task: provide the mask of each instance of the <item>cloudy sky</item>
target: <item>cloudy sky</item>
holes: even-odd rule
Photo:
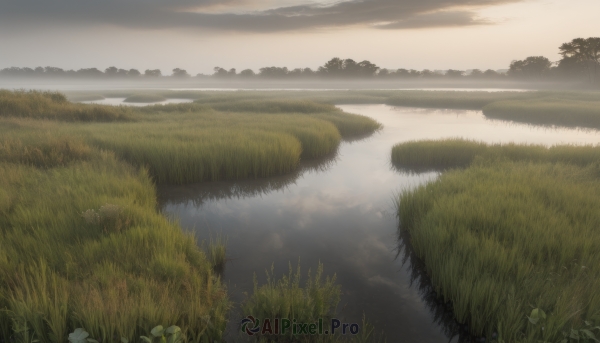
[[[187,69],[191,73],[212,73],[213,67],[257,69],[264,66],[317,67],[332,57],[352,58],[358,61],[366,59],[382,67],[417,69],[495,69],[506,68],[511,60],[541,54],[553,60],[558,60],[558,45],[577,37],[600,36],[600,0],[0,0],[0,68],[12,66],[55,66],[67,69],[116,66],[121,68],[160,69],[165,73],[176,67]]]

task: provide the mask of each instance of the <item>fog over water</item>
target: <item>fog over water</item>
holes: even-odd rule
[[[435,179],[439,173],[405,174],[395,171],[390,164],[391,147],[396,143],[413,140],[459,137],[490,142],[536,143],[549,145],[561,143],[584,144],[600,144],[600,134],[596,131],[545,128],[486,119],[480,111],[426,109],[395,107],[384,105],[344,105],[339,107],[348,112],[361,114],[374,118],[384,125],[383,130],[363,140],[342,143],[336,156],[324,160],[304,162],[300,171],[280,177],[237,182],[219,182],[177,187],[159,187],[162,210],[169,216],[178,219],[184,229],[195,232],[198,237],[209,238],[220,234],[227,237],[228,261],[224,274],[232,300],[238,303],[246,298],[243,293],[252,291],[253,274],[257,273],[260,282],[265,282],[264,271],[274,264],[276,274],[287,273],[289,262],[295,265],[300,260],[304,274],[309,268],[315,269],[318,262],[324,263],[326,275],[336,273],[343,292],[342,300],[338,310],[345,320],[359,322],[363,312],[376,328],[384,331],[389,342],[448,342],[452,329],[437,322],[436,309],[430,307],[416,285],[411,283],[412,268],[409,262],[403,265],[398,255],[398,227],[393,200],[399,192]],[[240,341],[237,329],[240,313],[234,309],[231,316],[227,334],[228,342]]]

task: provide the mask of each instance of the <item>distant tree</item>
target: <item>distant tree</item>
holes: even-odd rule
[[[383,78],[387,78],[391,76],[391,72],[387,69],[383,68],[378,71],[377,76]]]
[[[560,53],[563,58],[558,64],[558,68],[563,71],[570,71],[575,73],[583,71],[587,74],[591,82],[595,82],[599,75],[598,74],[600,70],[600,38],[596,37],[591,37],[586,39],[582,38],[578,38],[574,39],[570,42],[562,44],[559,48]]]
[[[147,77],[161,77],[162,75],[161,71],[158,69],[151,70],[147,69],[146,71],[145,69],[144,76]]]
[[[113,77],[117,76],[118,70],[118,68],[117,68],[113,66],[106,68],[104,74],[109,77]]]
[[[186,78],[190,77],[190,76],[185,69],[176,68],[172,70],[172,77],[181,78]]]
[[[103,77],[104,73],[96,68],[84,68],[76,71],[76,75],[79,77],[88,78],[94,78]]]
[[[246,70],[242,70],[239,74],[241,77],[248,78],[254,77],[256,75],[254,71],[250,69],[244,69]]]
[[[53,67],[47,66],[49,67],[45,67],[44,70],[45,75],[52,76],[65,76],[66,74],[66,73],[63,69],[55,67]]]
[[[141,73],[136,69],[129,69],[131,70],[127,71],[127,76],[130,77],[137,77],[141,76]]]
[[[315,75],[317,73],[310,68],[305,68],[303,69],[302,70],[302,76],[305,77],[311,77]]]
[[[227,70],[223,68],[219,67],[215,67],[213,68],[214,72],[213,76],[218,77],[226,77],[229,75]]]
[[[489,69],[482,73],[485,78],[497,78],[502,76],[503,75],[494,70]]]
[[[527,58],[524,60],[516,60],[511,62],[509,70],[508,75],[512,77],[524,78],[533,79],[538,79],[543,77],[547,75],[552,65],[548,58],[541,56],[532,56]]]
[[[467,76],[471,78],[482,78],[483,76],[483,72],[479,69],[473,69]]]
[[[445,77],[450,78],[461,78],[465,73],[464,71],[448,69],[445,75]]]
[[[289,72],[287,67],[264,67],[266,68],[262,68],[259,70],[259,74],[261,77],[270,78],[283,78],[287,76]]]
[[[421,76],[424,78],[439,78],[444,76],[438,72],[429,70],[430,69],[423,69],[425,70],[421,71]]]
[[[327,62],[321,67],[319,67],[319,73],[322,74],[329,76],[341,76],[343,72],[344,68],[344,60],[341,59],[337,57],[335,57]]]

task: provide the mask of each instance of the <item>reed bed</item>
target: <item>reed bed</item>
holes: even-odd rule
[[[308,111],[280,113],[220,111],[206,104],[159,105],[141,109],[74,104],[58,93],[0,91],[0,297],[0,339],[5,341],[54,343],[63,342],[75,328],[84,328],[94,339],[104,342],[124,339],[136,341],[157,325],[180,327],[187,342],[219,341],[223,333],[230,304],[224,287],[215,271],[225,262],[225,248],[222,241],[211,242],[209,257],[197,247],[196,240],[156,211],[155,183],[183,183],[238,178],[254,178],[293,172],[301,158],[329,156],[336,151],[342,136],[354,130],[367,134],[379,126],[375,122],[365,125],[364,117],[348,115],[350,123],[342,123],[345,114],[328,105],[307,103]],[[114,116],[95,116],[94,108]],[[280,109],[292,111],[285,103]],[[348,125],[340,131],[336,125]]]
[[[550,98],[545,99],[501,101],[492,103],[483,107],[483,112],[485,116],[489,118],[521,122],[538,125],[545,125],[571,127],[576,127],[600,129],[600,101],[577,100]]]
[[[540,96],[538,92],[487,92],[483,91],[479,92],[449,91],[401,91],[386,100],[386,104],[397,106],[434,108],[469,109],[480,109],[491,103],[503,100],[524,99]]]
[[[21,91],[14,91],[0,90],[0,118],[5,117],[12,117],[56,120],[65,121],[126,121],[131,120],[131,110],[124,107],[105,106],[82,104],[77,104],[69,102],[63,94],[55,92]]]
[[[446,301],[452,303],[455,316],[459,322],[468,324],[472,334],[489,338],[496,337],[498,342],[560,342],[563,338],[563,332],[572,335],[571,329],[577,330],[588,327],[585,321],[598,324],[600,319],[600,256],[597,247],[600,243],[600,212],[596,211],[600,203],[600,171],[597,162],[585,167],[562,163],[494,161],[480,159],[467,169],[447,171],[436,181],[402,193],[397,202],[400,230],[408,231],[411,246],[424,263],[436,292]],[[547,313],[547,318],[537,325],[532,325],[526,317],[532,312],[532,308],[539,308]]]
[[[168,221],[157,212],[154,186],[146,171],[136,169],[116,159],[113,153],[92,150],[85,158],[66,160],[59,164],[40,168],[33,164],[0,160],[0,256],[0,307],[1,337],[6,341],[10,339],[17,341],[64,342],[70,332],[79,327],[84,328],[92,338],[107,342],[123,337],[134,342],[156,325],[179,325],[189,341],[219,340],[224,329],[229,304],[224,286],[213,272],[204,252],[197,247],[195,238],[182,232],[179,226]]]
[[[397,144],[392,149],[391,158],[393,166],[402,171],[410,172],[441,171],[454,168],[460,168],[469,167],[477,157],[489,160],[502,160],[559,163],[566,163],[581,166],[586,166],[600,161],[600,146],[591,146],[559,145],[548,147],[541,145],[527,145],[510,143],[506,144],[488,144],[481,142],[459,139],[446,139],[442,140],[432,140],[414,141]]]

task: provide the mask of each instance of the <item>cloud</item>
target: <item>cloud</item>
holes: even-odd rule
[[[240,9],[255,7],[265,3],[262,0],[55,0],[0,0],[0,27],[17,23],[39,26],[49,25],[102,24],[149,29],[178,28],[192,28],[233,31],[262,32],[294,31],[311,29],[356,26],[369,26],[380,29],[400,29],[491,24],[491,22],[478,18],[475,9],[524,0],[350,0],[329,4],[312,3],[249,11]],[[219,12],[211,11],[214,7],[219,7]]]

